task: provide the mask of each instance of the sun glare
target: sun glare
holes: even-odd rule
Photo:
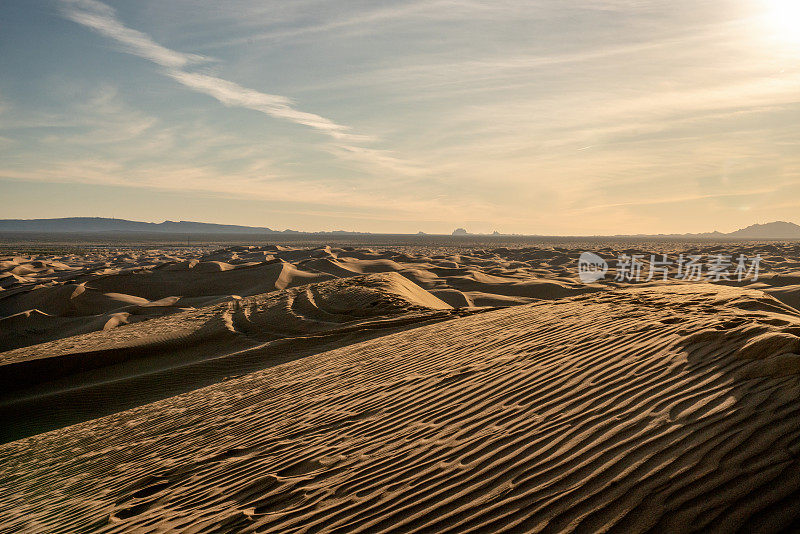
[[[780,39],[787,40],[800,44],[800,0],[764,0],[767,8],[766,16],[770,26]]]

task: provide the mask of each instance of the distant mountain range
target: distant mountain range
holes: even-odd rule
[[[779,221],[762,224],[754,224],[742,229],[727,233],[715,232],[691,234],[671,234],[667,237],[689,237],[710,238],[755,239],[800,239],[800,226],[791,222]]]
[[[266,227],[256,227],[195,222],[191,221],[166,221],[159,223],[152,223],[119,219],[92,217],[73,217],[50,219],[0,219],[0,232],[77,233],[156,233],[189,235],[200,234],[250,234],[254,235],[273,234],[308,234],[292,230],[277,231]],[[790,222],[778,221],[765,224],[754,224],[745,228],[728,233],[715,232],[691,234],[670,234],[626,236],[627,237],[685,237],[751,239],[800,239],[800,225]],[[313,233],[323,233],[357,235],[370,233],[338,231]],[[460,228],[453,232],[454,235],[473,235]],[[494,236],[502,235],[494,231]]]
[[[726,234],[727,236],[739,238],[763,238],[786,239],[796,239],[800,238],[800,226],[790,222],[778,221],[765,224],[754,224],[745,228]]]
[[[754,224],[742,229],[727,233],[717,231],[702,233],[670,234],[619,234],[611,236],[590,236],[593,237],[611,237],[624,238],[628,237],[641,238],[709,238],[732,239],[800,239],[800,226],[794,223],[781,221],[762,224]],[[450,235],[457,236],[478,236],[493,235],[518,236],[521,234],[500,234],[496,231],[491,234],[473,234],[468,232],[463,228],[458,228]],[[552,237],[537,234],[536,237]]]
[[[42,219],[12,219],[0,220],[0,232],[30,232],[53,233],[106,233],[110,232],[143,233],[202,234],[250,234],[279,233],[269,228],[217,224],[186,221],[166,221],[159,223],[152,223],[117,219],[93,217],[72,217],[70,218]]]
[[[717,231],[702,233],[670,234],[654,234],[617,235],[612,237],[645,237],[656,238],[660,237],[671,238],[708,238],[731,239],[800,239],[800,226],[791,222],[779,221],[762,224],[754,224],[742,229],[727,233]]]

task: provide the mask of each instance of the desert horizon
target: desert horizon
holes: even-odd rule
[[[129,241],[133,235],[156,237],[162,239],[168,234],[173,240],[182,234],[188,237],[199,236],[208,240],[211,235],[224,236],[228,239],[253,240],[259,233],[262,239],[266,236],[274,238],[274,234],[287,234],[291,240],[305,235],[388,236],[430,236],[439,237],[444,236],[486,238],[490,237],[533,238],[565,238],[569,239],[586,238],[627,238],[740,239],[793,240],[800,239],[800,225],[793,222],[779,221],[752,224],[726,233],[718,231],[694,232],[681,234],[664,232],[653,234],[573,235],[525,233],[509,234],[495,230],[490,233],[473,233],[462,227],[455,228],[452,232],[439,234],[420,231],[412,233],[392,232],[372,232],[360,230],[332,230],[300,231],[291,229],[277,230],[264,226],[246,226],[196,221],[177,221],[167,220],[159,222],[96,217],[66,217],[43,219],[0,219],[0,236],[13,241],[15,237],[31,239],[46,239],[63,234],[72,234],[71,239],[98,240],[102,234],[118,234]]]
[[[800,215],[800,4],[795,0],[395,0],[234,0],[4,0],[0,10],[0,534],[151,533],[575,534],[800,533]]]

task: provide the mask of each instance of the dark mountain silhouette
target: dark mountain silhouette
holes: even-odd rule
[[[0,232],[76,233],[155,233],[191,235],[196,234],[305,234],[309,233],[292,230],[277,231],[266,227],[255,227],[207,223],[188,221],[166,221],[159,223],[152,223],[119,219],[92,217],[74,217],[50,219],[0,219]],[[661,234],[656,236],[640,234],[628,237],[680,237],[703,238],[766,239],[800,239],[800,225],[782,220],[765,224],[754,224],[745,228],[728,233],[714,232],[691,234]],[[313,232],[313,234],[332,234],[365,235],[369,233],[350,231],[335,231],[333,232]],[[469,234],[464,228],[458,228],[451,234],[457,236],[484,234]],[[500,235],[496,231],[493,235]]]
[[[745,228],[732,232],[726,235],[730,237],[749,238],[763,238],[786,239],[800,239],[800,226],[791,222],[779,221],[763,224],[754,224]]]
[[[161,223],[151,223],[118,219],[82,217],[72,218],[42,219],[14,219],[0,220],[0,232],[30,232],[53,233],[102,233],[115,232],[140,233],[206,234],[231,233],[248,234],[278,233],[270,228],[217,224],[186,221],[165,221]]]
[[[645,237],[688,238],[717,239],[748,239],[755,240],[759,239],[764,240],[800,239],[800,226],[791,222],[779,221],[762,224],[754,224],[742,229],[727,233],[717,231],[700,233],[672,234],[642,234],[613,236],[616,237]]]

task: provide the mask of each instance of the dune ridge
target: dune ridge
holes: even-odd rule
[[[232,374],[240,374],[264,368],[333,343],[349,343],[387,331],[450,318],[454,309],[398,274],[390,272],[326,281],[300,287],[252,296],[173,314],[111,331],[94,332],[0,353],[0,419],[7,421],[0,434],[3,440],[14,439],[142,404],[219,381]]]
[[[566,278],[555,281],[532,280],[538,276],[525,263],[506,261],[495,253],[477,250],[474,255],[411,255],[396,251],[377,252],[370,249],[320,247],[311,249],[272,245],[262,247],[238,246],[212,251],[195,248],[168,250],[99,250],[83,256],[35,257],[11,256],[0,259],[0,281],[4,282],[0,295],[0,351],[33,345],[71,335],[112,328],[211,304],[322,281],[374,273],[398,273],[454,307],[505,306],[581,293],[587,289]]]
[[[235,246],[214,250],[198,247],[171,249],[95,249],[79,255],[0,256],[0,349],[8,350],[96,330],[107,329],[246,296],[338,278],[345,278],[371,273],[396,272],[456,308],[511,306],[541,300],[552,300],[627,284],[614,281],[614,268],[603,282],[587,286],[576,281],[578,249],[559,246],[482,249],[415,248],[396,250],[325,246],[306,248],[279,245]],[[738,253],[763,256],[762,289],[795,308],[800,305],[800,244],[730,245],[687,245],[675,242],[662,244],[660,252],[693,254]],[[594,244],[592,249],[602,257],[610,260],[621,254],[649,256],[656,251],[634,246],[613,247]]]

